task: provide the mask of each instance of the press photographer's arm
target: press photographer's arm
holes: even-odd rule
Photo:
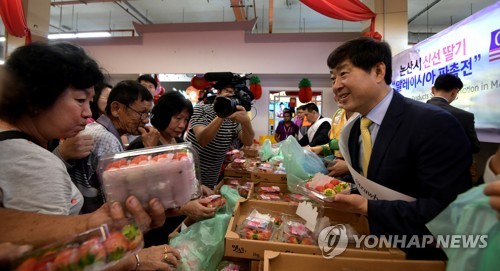
[[[243,143],[243,144],[247,146],[251,146],[252,145],[254,136],[255,136],[251,121],[244,107],[239,105],[236,107],[237,111],[232,114],[227,118],[230,119],[234,122],[239,123],[241,124],[242,130],[239,132],[238,137]]]
[[[210,123],[208,126],[203,126],[201,125],[193,127],[194,134],[196,135],[196,138],[198,142],[201,147],[206,147],[214,138],[218,132],[224,120],[225,119],[223,119],[219,117],[215,117]]]

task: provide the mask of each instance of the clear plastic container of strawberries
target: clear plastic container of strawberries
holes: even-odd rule
[[[316,201],[323,202],[331,202],[335,201],[335,196],[338,194],[351,194],[352,191],[356,190],[356,186],[354,184],[348,183],[320,173],[316,173],[315,175],[305,182],[298,185],[297,190],[301,193]]]
[[[282,224],[283,218],[281,214],[261,209],[253,209],[252,211],[238,228],[238,232],[241,238],[257,240],[269,241],[274,237],[276,232]]]
[[[304,221],[298,218],[292,219],[286,219],[284,222],[282,231],[282,241],[285,242],[295,244],[314,245],[316,242],[313,236],[313,232],[306,227]]]
[[[105,224],[97,228],[82,233],[67,241],[54,243],[33,251],[27,253],[16,262],[13,270],[19,271],[34,270],[59,271],[74,270],[97,271],[107,269],[129,256],[138,252],[144,246],[142,233],[136,225],[132,223],[123,225],[111,227]]]
[[[107,201],[124,203],[126,199],[129,195],[134,195],[139,199],[144,208],[148,208],[148,202],[153,198],[158,198],[166,209],[175,208],[179,207],[191,200],[201,196],[201,191],[199,167],[199,160],[196,152],[189,142],[180,144],[148,148],[107,155],[100,158],[97,171],[100,180],[106,197]]]

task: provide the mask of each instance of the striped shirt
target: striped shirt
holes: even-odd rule
[[[93,136],[94,144],[91,154],[87,157],[75,161],[74,166],[68,170],[72,180],[74,183],[82,193],[85,199],[82,209],[82,213],[89,213],[98,209],[104,202],[104,196],[101,189],[101,185],[96,173],[98,162],[100,157],[106,154],[117,153],[124,151],[119,134],[109,118],[105,115],[101,115],[96,122],[88,124],[85,129],[80,133],[85,134],[89,134]]]
[[[190,128],[187,137],[187,141],[191,142],[199,154],[201,177],[201,183],[213,189],[216,186],[221,168],[226,154],[233,140],[238,137],[238,134],[242,127],[239,124],[227,119],[222,124],[213,140],[206,147],[201,147],[198,143],[193,128],[197,126],[207,126],[215,119],[216,115],[213,104],[202,104],[194,107],[194,112],[190,122]]]

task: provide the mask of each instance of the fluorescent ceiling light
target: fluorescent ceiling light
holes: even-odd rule
[[[76,36],[78,38],[86,38],[103,37],[111,37],[111,34],[108,32],[85,32],[83,33],[77,33]]]
[[[5,37],[0,37],[0,42],[5,42],[6,38],[5,40]]]
[[[54,34],[50,34],[48,35],[48,39],[65,39],[84,38],[92,38],[107,37],[111,37],[111,34],[108,32],[85,32],[83,33],[68,33]]]

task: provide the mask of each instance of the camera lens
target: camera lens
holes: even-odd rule
[[[217,116],[223,118],[227,117],[236,111],[236,107],[239,103],[237,102],[239,101],[234,98],[230,97],[226,97],[220,96],[215,99],[214,105],[214,109],[216,113]]]

